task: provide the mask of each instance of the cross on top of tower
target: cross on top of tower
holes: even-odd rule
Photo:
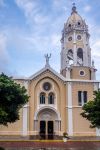
[[[73,3],[72,12],[71,14],[76,13],[77,13],[75,3]]]

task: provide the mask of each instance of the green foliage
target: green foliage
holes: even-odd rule
[[[83,112],[81,114],[83,117],[90,121],[91,125],[89,126],[92,128],[96,127],[100,128],[100,90],[96,91],[94,91],[94,99],[93,100],[88,102],[84,105],[82,109],[83,109]]]
[[[28,97],[27,92],[24,86],[22,87],[21,88],[20,84],[15,83],[11,78],[7,76],[2,73],[0,76],[0,124],[7,125],[9,124],[7,123],[12,123],[18,120],[19,120],[19,111],[28,101],[29,95]]]

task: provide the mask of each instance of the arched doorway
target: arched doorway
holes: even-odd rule
[[[38,131],[38,135],[39,133],[41,139],[52,139],[55,137],[53,136],[59,135],[59,134],[61,127],[60,128],[61,124],[61,121],[59,115],[55,109],[51,108],[48,107],[48,108],[45,107],[39,110],[38,111],[35,115],[34,123],[35,125],[35,132]]]

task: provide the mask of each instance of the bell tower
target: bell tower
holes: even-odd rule
[[[95,74],[96,68],[95,70],[94,63],[92,67],[91,60],[91,49],[89,44],[89,40],[90,36],[88,30],[88,26],[82,18],[78,13],[76,9],[76,7],[74,3],[73,5],[71,15],[68,19],[64,26],[62,33],[61,44],[61,74],[67,78],[72,78],[74,79],[73,75],[71,74],[74,68],[75,70],[78,69],[83,70],[83,68],[88,69],[89,69],[88,71],[90,74],[88,79],[93,79],[95,75],[94,76],[93,71]]]

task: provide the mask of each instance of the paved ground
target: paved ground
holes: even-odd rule
[[[72,137],[68,140],[69,141],[65,143],[61,140],[46,140],[48,141],[44,140],[45,141],[41,140],[28,140],[24,138],[20,138],[22,139],[15,137],[17,138],[9,137],[11,138],[5,137],[3,139],[1,135],[0,140],[0,146],[5,148],[5,150],[100,150],[100,137]]]
[[[100,150],[100,142],[98,141],[86,141],[88,142],[84,141],[86,142],[82,141],[69,141],[65,143],[62,141],[0,141],[0,146],[3,147],[7,150]]]

